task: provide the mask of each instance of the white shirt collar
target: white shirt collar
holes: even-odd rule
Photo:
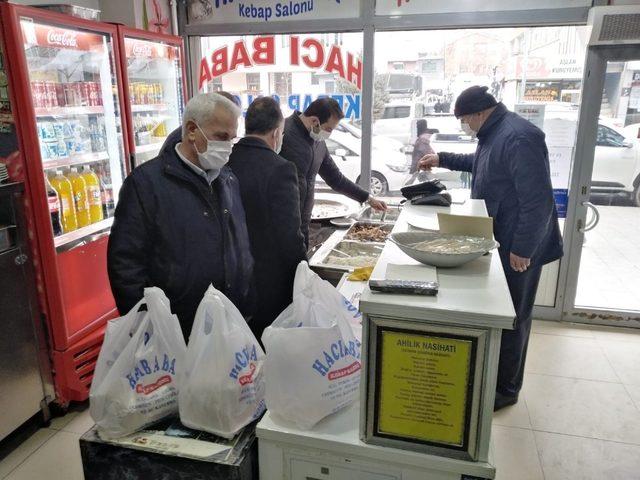
[[[218,177],[220,172],[212,170],[206,171],[202,169],[193,163],[184,156],[181,152],[179,148],[181,142],[175,145],[175,150],[179,158],[187,165],[197,174],[205,179],[209,185]]]

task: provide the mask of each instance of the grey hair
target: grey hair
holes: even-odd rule
[[[200,93],[192,97],[187,103],[183,114],[182,133],[184,137],[187,132],[186,126],[188,121],[192,121],[201,126],[215,117],[214,112],[217,106],[222,107],[237,118],[241,116],[241,110],[236,104],[224,96],[217,93]]]

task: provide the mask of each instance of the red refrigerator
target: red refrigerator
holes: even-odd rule
[[[110,289],[106,268],[107,242],[120,187],[129,170],[128,159],[129,152],[119,56],[120,43],[116,26],[84,20],[43,10],[3,3],[0,7],[9,89],[21,155],[15,156],[10,169],[25,180],[30,236],[41,307],[48,331],[57,400],[62,404],[86,399],[107,321],[118,315]]]
[[[185,69],[182,38],[118,26],[120,58],[123,77],[123,91],[128,93],[125,97],[125,107],[128,129],[128,143],[132,158],[131,165],[136,166],[155,157],[158,153],[167,135],[180,126],[186,98],[185,80],[186,76]]]

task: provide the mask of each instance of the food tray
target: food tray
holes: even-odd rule
[[[350,207],[344,203],[335,200],[325,199],[315,199],[314,205],[311,216],[311,220],[327,220],[344,216],[350,214]]]
[[[325,258],[321,261],[321,265],[347,271],[357,267],[375,266],[384,248],[384,244],[359,242],[353,241],[343,240],[330,250]]]
[[[381,212],[375,211],[372,207],[369,206],[364,209],[360,215],[359,220],[361,221],[380,222],[395,223],[399,216],[401,210],[399,206],[389,206],[386,212]]]
[[[482,256],[489,251],[498,247],[498,243],[492,239],[488,239],[447,234],[444,234],[437,231],[422,231],[418,232],[402,232],[391,234],[389,240],[394,243],[406,254],[412,258],[424,264],[439,267],[451,268],[463,265]],[[423,242],[446,242],[448,241],[453,244],[466,243],[464,251],[456,252],[452,251],[448,252],[428,251],[421,249],[418,245]]]
[[[358,221],[349,228],[344,238],[346,240],[351,240],[366,243],[384,243],[393,229],[393,225],[391,224]],[[381,235],[377,237],[374,235],[366,234],[368,233],[373,233],[374,229],[381,233]],[[370,230],[367,233],[363,232],[363,229]]]

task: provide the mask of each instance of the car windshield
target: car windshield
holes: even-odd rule
[[[384,112],[382,117],[383,119],[404,118],[408,118],[410,115],[410,106],[389,106],[385,107]]]

